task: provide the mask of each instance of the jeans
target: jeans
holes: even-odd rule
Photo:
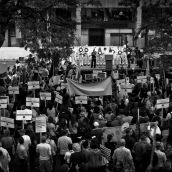
[[[91,68],[93,68],[93,65],[95,69],[96,67],[96,59],[92,59],[91,64]]]
[[[40,167],[39,165],[40,172],[52,172],[52,165],[50,161],[51,160],[40,160],[39,163]]]

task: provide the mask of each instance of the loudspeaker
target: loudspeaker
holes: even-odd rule
[[[112,70],[113,68],[113,55],[105,55],[106,69],[107,70]]]

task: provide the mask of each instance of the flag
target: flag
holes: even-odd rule
[[[91,96],[99,96],[112,95],[112,86],[111,77],[108,78],[103,81],[97,83],[81,84],[78,83],[70,79],[67,79],[68,84],[69,88],[69,94],[71,95],[75,95],[82,96],[80,95]]]

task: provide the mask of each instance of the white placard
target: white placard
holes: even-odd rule
[[[165,108],[169,108],[169,98],[165,98],[167,99],[158,99],[156,105],[157,110],[158,109]]]
[[[36,117],[36,126],[35,124],[36,128],[36,133],[39,133],[46,132],[46,118],[42,116],[38,117]]]
[[[130,68],[133,69],[135,69],[137,65],[138,64],[130,64]]]
[[[32,110],[26,109],[24,110],[17,110],[16,113],[16,120],[21,120],[19,121],[27,120],[31,120],[32,118]]]
[[[8,101],[9,97],[5,96],[1,96],[0,99],[0,108],[2,109],[7,108]]]
[[[156,80],[160,80],[160,74],[155,74],[155,77],[158,79]]]
[[[117,80],[117,85],[121,86],[119,85],[125,85],[126,84],[126,80],[124,79],[120,79],[122,80]]]
[[[51,100],[51,93],[49,92],[40,92],[40,99],[43,100]]]
[[[78,104],[87,104],[88,97],[86,96],[76,96],[75,99],[75,103]]]
[[[119,79],[119,72],[118,71],[114,72],[114,70],[112,74],[113,79]]]
[[[59,103],[60,104],[62,104],[63,97],[57,93],[56,92],[56,96],[55,101]]]
[[[28,90],[40,89],[40,85],[39,81],[29,81],[28,84]]]
[[[10,95],[13,94],[19,94],[19,86],[13,87],[9,86],[8,89]]]
[[[39,107],[40,105],[40,103],[39,98],[26,97],[26,106],[29,107]]]
[[[132,93],[133,87],[131,84],[126,84],[128,85],[121,85],[121,92]]]
[[[14,119],[9,118],[5,117],[1,117],[1,126],[4,127],[10,128],[14,128]]]
[[[154,78],[152,77],[150,77],[150,83],[154,84],[152,83],[154,83]]]
[[[97,77],[100,79],[106,79],[106,72],[99,72]]]
[[[68,87],[68,83],[61,83],[61,89],[67,88]]]
[[[137,83],[147,83],[147,76],[137,76]]]

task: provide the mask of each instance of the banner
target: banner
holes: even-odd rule
[[[84,84],[80,84],[76,82],[69,79],[67,79],[67,80],[69,87],[69,91],[70,95],[78,95],[95,96],[99,96],[112,95],[112,86],[111,77],[110,77],[105,80],[101,82],[95,83]]]
[[[26,106],[29,107],[39,107],[40,105],[40,103],[39,98],[26,97]]]
[[[40,99],[43,100],[51,100],[51,92],[40,92]]]
[[[78,104],[87,104],[88,98],[87,96],[76,96],[75,99],[75,103]]]
[[[19,94],[19,86],[13,87],[9,86],[8,88],[9,94]]]
[[[46,118],[42,116],[38,117],[36,117],[36,126],[35,124],[36,128],[36,133],[41,133],[46,132]]]
[[[28,84],[28,90],[40,89],[40,85],[39,81],[29,81]]]
[[[14,119],[5,117],[1,117],[1,126],[4,127],[10,128],[14,128]]]
[[[31,120],[32,118],[32,110],[26,109],[24,110],[17,110],[16,113],[16,120],[21,120],[19,121],[27,120]]]

